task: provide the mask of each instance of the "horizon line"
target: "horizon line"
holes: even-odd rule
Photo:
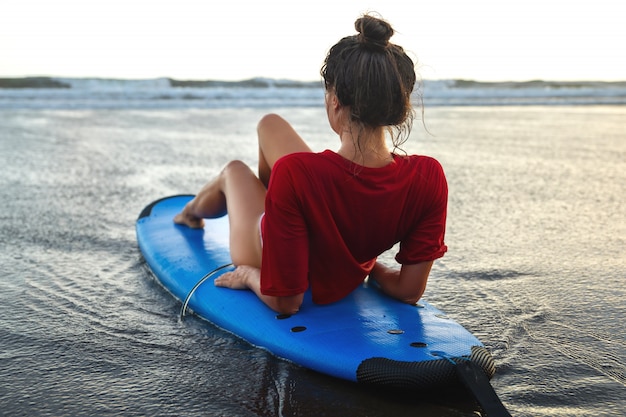
[[[322,78],[315,80],[307,80],[295,78],[276,78],[264,76],[256,76],[247,78],[235,79],[205,78],[191,78],[166,76],[144,77],[90,76],[35,75],[0,75],[0,79],[7,80],[34,79],[71,79],[86,80],[90,79],[97,80],[136,81],[157,80],[164,79],[178,82],[189,83],[218,82],[221,83],[240,83],[254,81],[276,81],[300,83],[306,84],[322,82]],[[521,83],[542,82],[575,83],[579,82],[590,83],[619,83],[626,82],[626,78],[622,79],[569,79],[571,78],[557,79],[529,78],[523,79],[486,79],[478,78],[458,77],[456,78],[422,78],[417,81],[460,81],[482,83]]]

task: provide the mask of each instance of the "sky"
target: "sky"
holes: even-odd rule
[[[423,79],[471,79],[483,81],[570,80],[626,80],[626,58],[623,53],[626,28],[620,0],[245,0],[0,0],[0,77],[46,76],[120,78],[140,79],[166,77],[190,80],[240,80],[258,77],[312,81],[320,80],[319,70],[328,49],[342,37],[354,34],[354,20],[364,12],[376,12],[391,23],[397,33],[391,41],[404,47],[417,64],[417,70]]]

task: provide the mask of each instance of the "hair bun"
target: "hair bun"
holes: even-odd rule
[[[383,50],[387,48],[390,39],[395,32],[389,23],[381,19],[368,15],[366,15],[356,20],[355,24],[355,28],[359,34],[357,35],[360,42],[366,47],[377,50]]]

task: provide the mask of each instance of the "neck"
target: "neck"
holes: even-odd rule
[[[384,127],[373,128],[362,128],[351,125],[340,133],[341,145],[338,154],[356,164],[374,168],[386,166],[393,160],[386,143]]]

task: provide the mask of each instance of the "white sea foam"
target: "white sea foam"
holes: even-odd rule
[[[10,80],[0,80],[0,108],[180,108],[311,107],[321,106],[323,102],[323,91],[321,82],[304,82],[258,78],[238,82],[216,81],[179,81],[166,78],[135,80],[88,78],[26,78]],[[554,82],[542,81],[489,83],[461,80],[425,80],[415,95],[415,100],[420,102],[420,96],[426,106],[545,105],[621,105],[626,104],[626,82]]]

